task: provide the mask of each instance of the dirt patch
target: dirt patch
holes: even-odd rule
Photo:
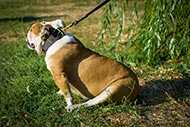
[[[0,43],[3,42],[9,42],[17,38],[15,37],[17,36],[15,32],[15,34],[13,33],[7,33],[0,35]]]
[[[66,17],[70,19],[74,19],[78,18],[88,12],[93,8],[95,7],[93,5],[85,6],[77,6],[73,3],[67,3],[67,4],[51,5],[47,5],[49,6],[44,5],[34,6],[33,8],[37,10],[40,10],[38,11],[34,14],[34,15],[38,17],[57,16],[68,16]]]

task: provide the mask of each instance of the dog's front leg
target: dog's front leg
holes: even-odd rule
[[[73,105],[73,99],[72,94],[70,88],[69,82],[66,76],[63,72],[59,73],[53,73],[53,78],[56,84],[61,91],[61,92],[63,95],[67,104],[67,108],[68,107],[70,106]]]

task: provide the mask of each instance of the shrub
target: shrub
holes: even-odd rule
[[[129,0],[124,0],[116,1],[118,0],[114,0],[105,8],[104,17],[104,21],[102,29],[100,36],[100,40],[103,40],[106,33],[112,34],[110,29],[111,23],[114,20],[118,22],[118,25],[116,30],[115,39],[112,43],[107,49],[117,51],[116,49],[120,48],[119,45],[119,38],[125,32],[123,27],[126,20],[126,15],[129,13],[126,13],[127,8],[129,8],[128,3],[134,3],[131,12],[131,16],[130,25],[126,31],[129,35],[125,40],[125,44],[127,59],[131,62],[135,63],[152,64],[150,65],[160,64],[169,60],[171,60],[175,63],[182,63],[189,68],[190,62],[190,32],[189,28],[190,20],[190,2],[187,0],[149,0],[143,1],[133,2]],[[139,22],[139,24],[135,24],[134,15],[138,16],[139,9],[143,10],[138,5],[138,3],[144,3],[145,8],[143,9],[144,13]],[[104,41],[100,41],[101,46],[105,46],[103,42]]]

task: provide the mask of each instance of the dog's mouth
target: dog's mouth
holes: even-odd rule
[[[28,48],[32,49],[33,51],[35,48],[35,47],[34,43],[31,43],[30,45],[29,41],[27,44]]]

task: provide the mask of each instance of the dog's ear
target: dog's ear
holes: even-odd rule
[[[50,22],[46,22],[46,24],[50,24],[53,28],[57,29],[58,28],[65,27],[65,23],[60,19],[58,19]]]
[[[63,27],[65,27],[65,25],[63,21],[59,19],[58,20],[50,21],[52,22],[48,22],[44,21],[40,23],[44,25],[43,26],[41,33],[41,39],[44,41],[48,40],[47,39],[50,35],[53,30],[56,29]]]
[[[50,35],[53,28],[52,27],[50,24],[45,24],[47,25],[44,25],[42,30],[41,33],[41,39],[44,41],[48,40],[47,39]]]
[[[63,27],[65,27],[65,24],[62,20],[58,19],[59,20],[55,20],[54,23],[55,25],[52,27],[57,27],[55,29]]]

